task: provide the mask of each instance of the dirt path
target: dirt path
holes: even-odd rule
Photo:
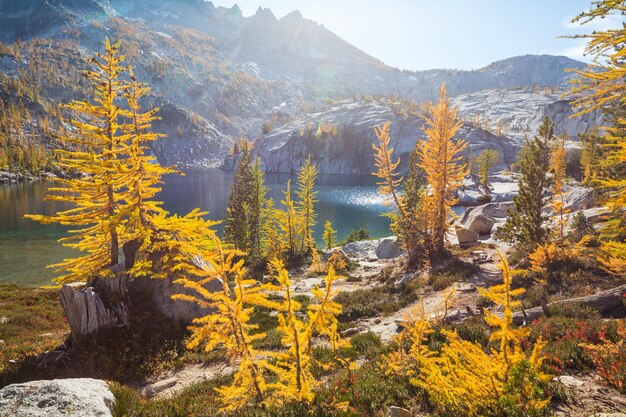
[[[479,293],[478,288],[485,288],[493,285],[502,277],[498,266],[499,260],[495,248],[484,247],[470,253],[480,270],[472,278],[454,284],[455,294],[448,307],[447,314],[456,313],[460,318],[480,314],[477,304]],[[360,332],[370,331],[379,335],[383,342],[389,342],[400,330],[403,323],[415,315],[419,310],[423,310],[428,318],[447,313],[443,311],[445,291],[426,293],[417,301],[387,316],[380,316],[364,319],[356,322]],[[504,251],[507,247],[497,243],[496,248]]]

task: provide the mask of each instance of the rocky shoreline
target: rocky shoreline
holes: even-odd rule
[[[39,174],[35,174],[27,172],[20,172],[0,171],[0,185],[8,185],[20,183],[25,182],[30,182],[42,180],[48,180],[53,179],[58,177],[55,173],[49,172],[44,172]]]

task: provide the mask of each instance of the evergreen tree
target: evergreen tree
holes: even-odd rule
[[[499,159],[499,153],[495,150],[484,150],[476,159],[477,169],[478,173],[478,177],[481,185],[487,189],[489,189],[489,175],[491,171]]]
[[[253,210],[255,181],[252,163],[252,154],[246,146],[241,153],[234,176],[234,180],[228,200],[226,214],[226,219],[224,235],[226,243],[233,245],[237,249],[249,253],[251,247],[250,224],[251,211]]]
[[[266,197],[268,189],[265,185],[264,175],[260,168],[260,160],[257,156],[252,169],[253,183],[250,207],[249,226],[249,258],[252,264],[258,264],[262,262],[263,254],[263,229],[269,214],[266,209],[267,201]]]
[[[468,172],[466,165],[461,163],[460,153],[466,148],[467,142],[460,140],[456,141],[452,140],[462,124],[458,119],[456,109],[452,107],[450,100],[447,96],[443,82],[440,89],[440,98],[438,104],[430,106],[425,128],[426,140],[422,141],[418,147],[419,165],[424,171],[429,188],[429,192],[425,195],[423,204],[429,239],[429,250],[431,255],[439,255],[443,252],[445,239],[452,205],[457,201],[453,193],[462,183],[465,176]]]
[[[520,244],[524,250],[532,251],[536,245],[545,243],[548,236],[548,228],[543,224],[548,218],[542,213],[547,203],[546,195],[550,185],[548,174],[550,167],[550,144],[554,137],[554,125],[546,115],[540,127],[539,132],[532,140],[527,140],[521,152],[519,188],[518,196],[514,197],[515,210],[509,211],[506,223],[497,231],[500,238],[506,241]]]

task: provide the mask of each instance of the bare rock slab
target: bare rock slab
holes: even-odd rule
[[[8,415],[16,417],[110,417],[115,403],[114,397],[105,381],[86,378],[62,379],[29,382],[9,385],[0,390],[0,415]]]

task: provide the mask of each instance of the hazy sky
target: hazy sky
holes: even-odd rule
[[[580,28],[569,23],[572,17],[590,7],[591,0],[237,0],[212,0],[216,6],[232,6],[236,2],[246,16],[254,14],[259,6],[270,8],[278,18],[298,8],[303,16],[322,24],[347,41],[387,64],[404,69],[456,68],[461,69],[479,68],[493,61],[517,55],[529,54],[548,54],[565,55],[576,59],[589,60],[583,56],[584,40],[562,39],[557,36],[591,32],[595,29],[618,25],[624,19],[615,17]]]

